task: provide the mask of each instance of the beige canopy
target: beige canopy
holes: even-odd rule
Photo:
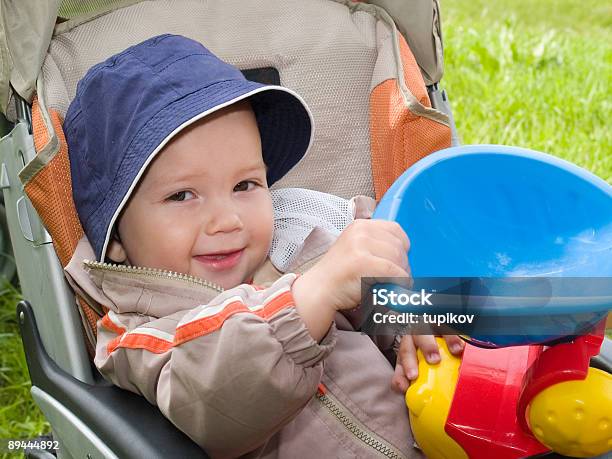
[[[0,111],[6,115],[13,91],[30,103],[35,91],[36,81],[53,35],[67,31],[90,19],[119,8],[146,0],[0,0]],[[443,69],[441,32],[438,0],[370,0],[369,3],[383,7],[394,19],[401,33],[406,37],[424,77],[426,84],[436,83],[441,79]]]

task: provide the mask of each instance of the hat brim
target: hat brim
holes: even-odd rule
[[[94,248],[99,261],[104,261],[112,230],[120,214],[150,163],[169,141],[188,126],[217,111],[249,98],[256,117],[261,137],[263,159],[268,168],[267,173],[268,184],[271,185],[281,178],[303,159],[311,144],[314,136],[314,123],[312,115],[303,99],[295,92],[282,86],[266,85],[245,80],[240,82],[233,81],[226,86],[219,82],[217,92],[205,87],[207,97],[201,97],[202,90],[174,102],[152,117],[133,139],[130,150],[138,151],[139,155],[132,155],[132,161],[125,161],[124,166],[115,178],[115,185],[98,210],[90,216],[93,231],[104,234],[103,243]],[[143,149],[151,152],[143,156]],[[126,159],[130,157],[129,150],[126,154]],[[210,93],[216,94],[211,99]]]
[[[267,176],[268,184],[272,185],[283,177],[298,163],[302,160],[310,146],[313,136],[313,121],[311,113],[299,95],[282,87],[274,86],[267,86],[263,91],[251,94],[249,98],[257,120],[262,144],[262,152],[264,161],[268,168]]]

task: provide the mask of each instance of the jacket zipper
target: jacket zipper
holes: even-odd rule
[[[352,433],[358,440],[371,447],[384,456],[393,459],[400,459],[406,457],[397,448],[374,435],[368,430],[366,426],[349,412],[343,406],[336,398],[327,391],[325,387],[321,384],[317,392],[316,397],[346,429]]]
[[[211,289],[220,293],[224,291],[224,288],[212,282],[193,276],[168,270],[136,266],[130,266],[89,260],[85,259],[82,264],[91,269],[105,270],[125,274],[145,276],[151,276],[164,279],[178,280]]]

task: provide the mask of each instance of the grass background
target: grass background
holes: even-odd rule
[[[611,108],[610,87],[612,72],[612,3],[595,0],[442,0],[442,21],[445,49],[445,75],[441,84],[448,90],[458,130],[464,144],[493,143],[515,145],[544,151],[564,158],[590,170],[608,181],[612,181]],[[9,284],[0,286],[0,438],[30,438],[48,430],[48,426],[29,394],[30,385],[14,312],[20,293]]]
[[[611,119],[612,37],[612,3],[595,0],[498,0],[492,1],[442,0],[442,25],[445,48],[445,75],[442,81],[448,91],[458,130],[465,144],[491,143],[513,145],[539,150],[562,157],[592,171],[608,181],[612,181],[612,131],[608,125]]]
[[[15,311],[16,305],[20,298],[18,290],[8,282],[4,281],[0,285],[0,439],[19,438],[31,438],[49,430],[48,425],[29,393],[30,387],[29,377],[18,329]],[[3,456],[0,452],[0,457],[10,457],[7,453]]]

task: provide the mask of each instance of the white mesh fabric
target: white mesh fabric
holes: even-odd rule
[[[299,188],[285,188],[271,191],[274,210],[274,233],[271,248],[269,254],[270,260],[279,271],[286,272],[293,266],[296,259],[302,251],[306,238],[317,228],[327,233],[335,239],[343,229],[354,220],[354,210],[353,201],[344,199],[330,194]]]

